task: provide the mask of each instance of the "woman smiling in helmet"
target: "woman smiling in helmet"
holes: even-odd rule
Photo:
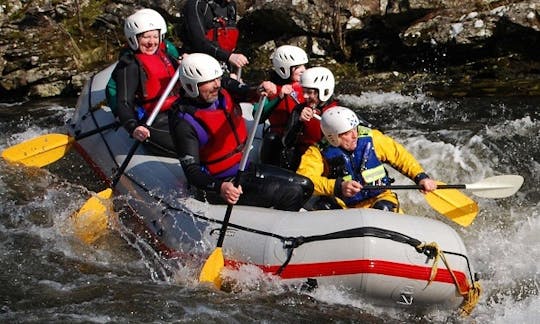
[[[417,160],[399,143],[377,130],[361,126],[357,115],[350,109],[338,106],[324,112],[322,116],[321,127],[325,140],[309,147],[302,157],[297,173],[310,178],[314,184],[314,195],[337,197],[340,205],[347,208],[374,208],[399,212],[399,202],[396,194],[389,190],[363,190],[363,185],[389,185],[391,181],[382,163],[387,163],[423,187],[423,192],[434,191],[437,187],[436,182],[427,175]]]
[[[124,31],[129,47],[121,55],[112,75],[112,79],[115,83],[115,92],[114,99],[109,98],[109,101],[113,101],[114,111],[117,115],[121,123],[131,136],[137,140],[151,145],[146,146],[156,154],[167,155],[174,155],[174,146],[170,137],[168,126],[167,115],[161,112],[167,111],[179,97],[177,88],[170,93],[151,127],[146,126],[145,122],[153,110],[175,72],[178,64],[179,53],[173,45],[164,41],[164,37],[167,31],[167,26],[165,21],[159,13],[151,9],[141,9],[125,19]],[[108,86],[108,95],[110,95]]]

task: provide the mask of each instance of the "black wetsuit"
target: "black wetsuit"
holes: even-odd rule
[[[217,27],[216,16],[225,17],[228,26],[236,26],[236,4],[234,0],[229,2],[225,0],[216,0],[212,1],[204,0],[187,0],[183,8],[184,22],[182,33],[185,41],[184,50],[189,53],[204,53],[212,56],[221,62],[228,62],[231,52],[225,50],[220,47],[217,42],[209,40],[206,36],[206,33],[213,28]]]

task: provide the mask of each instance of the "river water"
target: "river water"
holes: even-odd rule
[[[105,185],[95,180],[76,153],[70,152],[65,158],[44,169],[31,169],[0,163],[0,321],[7,323],[65,322],[74,323],[152,323],[177,322],[200,323],[290,322],[299,323],[327,322],[346,323],[540,323],[540,126],[540,98],[484,98],[441,100],[422,95],[406,96],[393,93],[371,93],[358,95],[341,95],[342,103],[356,109],[369,121],[407,147],[433,177],[448,183],[472,183],[494,175],[519,174],[526,178],[523,187],[512,197],[501,199],[480,198],[464,191],[478,202],[480,212],[472,225],[464,228],[452,223],[431,209],[418,191],[399,191],[402,206],[407,213],[431,217],[450,224],[463,238],[473,266],[482,276],[483,294],[471,317],[460,317],[455,311],[433,308],[418,310],[379,307],[341,287],[321,288],[308,292],[292,289],[275,282],[260,282],[244,274],[238,276],[239,283],[234,292],[216,291],[197,284],[198,267],[161,260],[144,242],[134,239],[127,233],[112,232],[90,247],[75,239],[68,219],[86,200],[90,191],[101,191]],[[42,134],[64,131],[63,126],[74,111],[75,98],[0,104],[0,150]],[[392,171],[397,183],[410,184],[407,179]]]

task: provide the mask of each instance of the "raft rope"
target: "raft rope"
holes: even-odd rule
[[[94,77],[98,73],[94,73],[89,79],[88,98],[88,112],[80,118],[84,120],[90,116],[96,128],[100,128],[99,123],[94,113],[102,108],[101,105],[102,101],[95,105],[92,105],[92,89]],[[98,133],[102,140],[103,144],[107,149],[109,155],[116,166],[113,171],[119,168],[119,164],[117,163],[112,150],[103,133],[101,132]],[[95,170],[103,179],[110,186],[112,183],[111,179],[106,176],[103,171],[99,170],[98,166],[93,163],[92,159],[89,157],[85,160],[91,164],[91,168]],[[120,122],[114,129],[116,132],[120,127]],[[148,190],[141,186],[144,190],[148,192]],[[81,149],[77,151],[82,152]]]
[[[452,278],[457,290],[464,299],[460,307],[460,314],[463,316],[469,316],[477,304],[482,290],[480,283],[477,281],[472,280],[473,277],[471,276],[471,284],[468,285],[468,290],[462,290],[457,278],[446,257],[445,253],[457,255],[462,255],[455,253],[442,251],[436,242],[431,242],[430,244],[422,243],[414,248],[419,252],[428,249],[434,252],[435,256],[429,280],[425,288],[429,286],[435,278],[437,272],[439,260],[442,260]]]
[[[453,280],[457,290],[464,299],[460,307],[460,315],[465,316],[470,315],[477,304],[482,290],[479,282],[474,280],[468,257],[462,254],[448,251],[444,251],[440,249],[437,243],[433,242],[428,244],[424,243],[419,240],[398,232],[374,227],[364,227],[345,230],[326,234],[309,236],[286,237],[273,233],[250,228],[232,223],[229,223],[229,227],[257,234],[276,238],[283,242],[283,246],[287,251],[287,257],[285,261],[276,272],[275,275],[280,275],[291,261],[294,249],[306,243],[320,241],[368,236],[388,239],[414,247],[417,252],[425,255],[430,259],[434,259],[431,273],[426,289],[435,278],[437,272],[439,259],[443,261]],[[459,256],[465,259],[469,273],[470,281],[468,284],[468,290],[462,291],[455,274],[446,258],[445,253]],[[162,198],[152,195],[146,187],[127,174],[123,174],[125,176],[159,202],[167,206],[167,208],[189,214],[196,218],[211,222],[223,224],[224,222],[196,214],[185,208],[180,208],[172,206]],[[89,109],[92,118],[96,125],[98,125],[93,113],[96,109]],[[104,139],[104,142],[111,156],[114,156],[108,144]],[[89,108],[92,102],[89,98]]]
[[[368,236],[394,240],[394,241],[410,245],[415,248],[423,243],[416,239],[407,236],[401,233],[374,227],[362,227],[360,228],[355,228],[321,235],[317,235],[306,237],[302,236],[294,237],[280,238],[284,242],[284,246],[287,250],[287,259],[277,271],[275,275],[280,275],[285,268],[289,263],[292,257],[294,249],[305,243],[345,238],[364,237]],[[429,259],[433,258],[431,248],[427,247],[419,252],[425,254]]]

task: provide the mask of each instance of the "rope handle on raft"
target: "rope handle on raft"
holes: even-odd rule
[[[480,283],[477,281],[468,282],[468,290],[462,290],[459,284],[458,280],[447,259],[444,253],[435,242],[428,243],[430,244],[422,243],[414,248],[418,251],[417,252],[426,254],[426,250],[431,255],[433,255],[434,259],[429,280],[424,289],[428,287],[433,281],[437,273],[439,259],[442,260],[453,280],[455,286],[459,293],[464,299],[460,307],[460,316],[466,316],[470,315],[477,304],[482,290]]]

